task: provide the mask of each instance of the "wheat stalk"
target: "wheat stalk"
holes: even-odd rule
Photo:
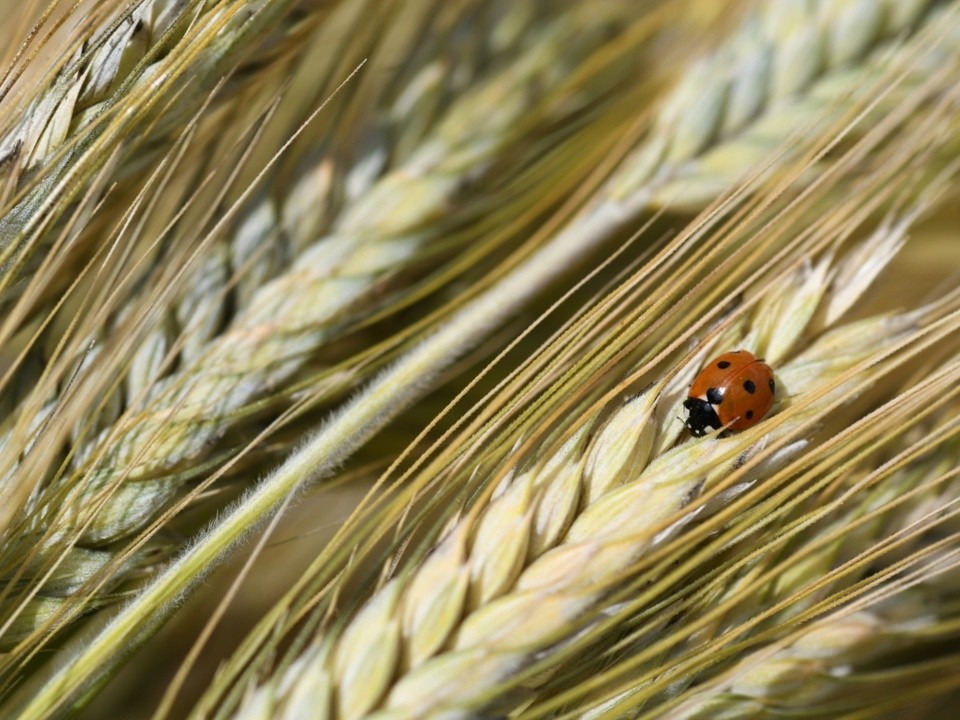
[[[557,643],[578,619],[602,602],[608,587],[643,554],[663,540],[660,530],[700,493],[708,493],[767,444],[796,434],[823,407],[836,404],[837,396],[829,393],[772,431],[707,442],[687,442],[670,451],[679,431],[677,401],[704,358],[701,353],[688,365],[614,411],[588,438],[579,432],[555,455],[541,458],[508,477],[488,505],[456,524],[420,568],[387,584],[334,639],[322,635],[290,669],[249,695],[238,717],[297,715],[305,698],[329,697],[329,717],[357,718],[381,707],[372,717],[433,717],[435,713],[461,713],[489,699],[497,686]],[[917,315],[879,317],[834,328],[778,370],[778,383],[793,403],[836,380],[876,352],[895,344],[918,323]],[[724,346],[744,346],[761,354],[776,347],[782,356],[800,339],[828,291],[828,263],[823,263],[792,284],[762,312],[766,333],[755,327],[744,336],[734,332],[724,339]],[[753,470],[757,478],[799,451],[806,443],[799,440]],[[771,306],[781,308],[776,322],[769,322]],[[858,287],[864,289],[872,278],[870,271]],[[888,234],[873,243],[891,243]]]
[[[211,437],[223,429],[214,419],[231,414],[255,396],[258,388],[276,386],[298,369],[309,350],[330,336],[319,323],[337,324],[338,314],[358,303],[382,272],[391,272],[402,258],[415,255],[420,243],[408,230],[432,215],[459,180],[445,165],[453,162],[454,168],[475,167],[478,161],[470,148],[485,149],[488,143],[481,137],[469,138],[475,127],[462,119],[494,96],[501,98],[502,114],[486,123],[493,137],[527,109],[525,105],[513,106],[502,101],[503,88],[494,84],[460,105],[461,112],[452,111],[436,136],[453,135],[447,147],[462,147],[458,154],[426,147],[421,157],[412,158],[409,164],[424,175],[400,169],[386,176],[339,219],[333,235],[318,242],[299,259],[292,271],[259,290],[257,302],[235,322],[233,329],[210,344],[194,371],[168,378],[153,388],[147,406],[149,415],[129,418],[135,428],[118,436],[113,428],[103,434],[111,448],[101,464],[122,468],[128,478],[152,474],[165,465],[174,466],[196,456]],[[590,223],[599,220],[599,228],[572,227],[571,234],[604,235],[630,215],[631,199],[614,212],[589,212]],[[563,30],[554,30],[559,35],[528,61],[528,73],[553,72],[550,49],[563,43]],[[886,34],[877,32],[868,38],[875,43],[915,22],[918,12],[891,14]],[[380,258],[345,253],[360,237],[381,237],[376,253]],[[638,163],[631,161],[611,184],[615,197],[623,194],[626,178],[636,178]],[[382,214],[388,197],[403,197],[407,207],[402,214]],[[520,99],[527,77],[522,70],[515,78],[500,79]],[[100,469],[101,478],[91,484],[93,493],[112,480],[111,470]],[[159,507],[173,497],[173,487],[153,493]],[[271,328],[271,337],[264,342],[250,328]],[[840,67],[855,54],[847,50],[831,67]],[[81,460],[90,457],[92,448],[108,444],[102,440],[78,455]],[[115,536],[131,532],[121,524],[112,531]],[[825,18],[831,22],[848,21],[847,15]],[[165,432],[149,422],[151,416],[157,417]],[[432,169],[430,157],[441,157],[440,165]],[[211,409],[208,399],[220,397],[220,403]],[[216,378],[216,385],[201,381],[204,377]],[[602,194],[597,206],[611,202]],[[413,196],[424,199],[420,204],[409,201]],[[651,146],[663,144],[658,135]],[[869,42],[861,48],[861,55],[870,48]],[[668,155],[676,164],[677,152]],[[143,521],[131,518],[135,527]],[[828,33],[817,25],[817,32]],[[785,26],[771,21],[773,27]]]
[[[375,424],[383,421],[375,418],[371,420],[370,418],[363,418],[364,423],[372,422]],[[325,462],[329,460],[329,458],[337,455],[337,453],[334,453],[325,457],[322,452],[320,456]],[[561,255],[558,257],[564,258],[564,262],[568,262],[570,257],[577,254],[572,255],[569,253],[565,255]],[[621,220],[625,215],[629,216],[630,212],[618,215],[618,220]],[[315,456],[316,449],[312,447],[311,451]],[[329,448],[324,448],[324,450],[329,450]],[[605,227],[609,228],[609,224]],[[360,407],[358,405],[353,407]],[[590,243],[587,243],[588,247]],[[344,416],[346,418],[346,412]],[[514,292],[516,291],[514,287]]]
[[[168,363],[163,336],[152,336],[135,357],[126,389],[146,394],[142,403],[78,450],[73,462],[83,481],[69,475],[50,485],[32,500],[32,512],[23,520],[17,542],[9,545],[3,565],[16,568],[21,549],[38,537],[47,548],[31,564],[38,569],[62,556],[62,539],[81,527],[70,547],[97,548],[143,529],[182,491],[181,466],[198,460],[241,408],[262,393],[282,385],[310,358],[309,354],[364,316],[364,307],[377,302],[388,280],[443,237],[418,228],[444,208],[465,180],[491,162],[510,137],[510,130],[565,73],[565,64],[588,52],[595,40],[574,17],[566,17],[525,38],[514,63],[502,63],[492,76],[457,99],[419,149],[411,151],[407,160],[350,203],[335,224],[334,231],[307,246],[289,270],[256,290],[228,332],[206,342],[202,332],[194,333],[199,347],[184,356],[195,361],[180,373],[157,379],[159,365]],[[479,107],[493,106],[480,133],[472,120]],[[31,603],[50,603],[42,586],[35,601],[28,596],[21,612],[29,615]],[[194,311],[205,300],[189,295],[182,306]],[[7,630],[4,642],[7,646],[26,637]],[[402,199],[402,212],[385,203],[390,198]],[[214,284],[223,273],[216,272],[203,276]],[[44,577],[32,569],[19,577]],[[243,225],[238,242],[248,243]],[[7,482],[18,482],[16,467]],[[313,176],[304,181],[315,191]]]

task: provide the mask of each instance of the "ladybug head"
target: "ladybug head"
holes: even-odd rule
[[[683,403],[689,414],[684,424],[694,437],[701,437],[710,432],[721,429],[722,424],[712,404],[705,400],[697,398],[687,398]]]

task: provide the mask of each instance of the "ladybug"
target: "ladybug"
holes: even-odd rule
[[[695,379],[683,404],[689,412],[685,424],[693,436],[699,437],[724,427],[730,430],[739,431],[751,427],[762,419],[770,409],[774,400],[776,385],[771,367],[746,350],[738,350],[720,355],[712,360]]]

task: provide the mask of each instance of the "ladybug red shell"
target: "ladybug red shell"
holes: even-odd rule
[[[724,427],[730,430],[739,431],[751,427],[762,419],[771,408],[774,400],[776,385],[771,367],[744,349],[723,354],[713,359],[694,380],[684,404],[689,412],[685,425],[693,435],[699,437]]]

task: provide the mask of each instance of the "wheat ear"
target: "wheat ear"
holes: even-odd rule
[[[958,499],[956,448],[947,448],[896,474],[872,494],[857,514],[873,519],[867,523],[854,523],[855,513],[837,520],[836,530],[844,520],[853,531],[845,535],[827,528],[826,537],[838,537],[836,552],[821,558],[824,573],[858,559],[860,553],[869,552],[877,566],[868,580],[855,576],[866,587],[839,611],[791,633],[790,638],[747,656],[722,676],[685,696],[669,717],[705,717],[720,707],[735,714],[753,705],[806,712],[842,699],[859,670],[902,648],[915,648],[938,641],[938,625],[950,630],[955,610],[949,600],[957,591],[956,507]],[[812,581],[817,568],[806,562],[776,584],[772,599],[795,592]],[[946,432],[955,434],[955,414]],[[808,617],[817,610],[816,605],[804,611]],[[879,694],[884,701],[889,701],[889,693]],[[795,678],[807,678],[800,686]],[[817,594],[826,594],[829,585]]]
[[[302,252],[290,270],[259,288],[229,330],[210,341],[185,370],[154,382],[150,362],[161,362],[160,341],[149,344],[145,363],[137,363],[134,379],[150,389],[141,407],[133,409],[75,454],[76,476],[68,476],[46,487],[32,502],[32,511],[23,522],[20,549],[28,536],[40,537],[53,557],[60,554],[61,540],[79,526],[79,536],[70,541],[80,548],[98,548],[143,529],[182,491],[181,467],[198,460],[241,408],[259,395],[284,384],[309,358],[310,354],[363,314],[365,305],[375,302],[392,276],[421,257],[430,242],[444,239],[419,228],[443,210],[468,175],[473,175],[489,164],[509,139],[512,127],[570,70],[566,65],[585,55],[598,40],[572,17],[561,17],[527,38],[515,62],[509,63],[455,101],[422,146],[348,206],[335,225],[334,233],[314,242]],[[4,563],[11,568],[21,553],[11,545]],[[486,120],[479,129],[473,120],[482,107]],[[23,638],[10,634],[7,643]],[[7,482],[17,482],[16,470]]]
[[[692,64],[665,101],[650,137],[629,158],[622,173],[611,181],[610,196],[624,204],[637,194],[644,204],[696,209],[705,205],[776,155],[785,160],[784,138],[826,126],[857,102],[856,97],[886,79],[888,89],[893,70],[905,72],[911,77],[879,103],[888,107],[898,102],[904,92],[925,81],[936,56],[948,62],[957,42],[951,18],[955,8],[946,9],[931,0],[855,0],[840,2],[817,0],[810,2],[765,2],[745,20],[738,31],[715,51]],[[929,27],[949,36],[931,41],[930,62],[916,63],[916,47],[900,45],[904,35],[921,33]]]
[[[304,659],[250,695],[237,717],[257,717],[272,713],[294,716],[303,710],[302,697],[329,696],[328,717],[430,717],[469,712],[488,701],[496,686],[557,644],[569,627],[597,608],[611,584],[663,537],[661,531],[698,493],[707,493],[767,444],[794,433],[837,396],[823,395],[802,414],[769,432],[671,447],[679,432],[677,402],[704,358],[701,354],[681,370],[617,409],[594,430],[592,439],[577,433],[557,455],[540,459],[510,476],[508,485],[482,510],[457,523],[423,565],[411,574],[392,581],[369,602],[335,639],[321,636]],[[915,328],[916,315],[879,317],[834,328],[778,370],[779,385],[796,403]],[[823,263],[770,304],[781,309],[781,322],[763,326],[777,329],[724,338],[727,344],[740,344],[762,353],[769,347],[793,348],[827,294],[829,272]],[[803,447],[801,440],[779,452],[766,466],[766,472]]]
[[[340,260],[338,256],[350,246],[352,236],[381,231],[377,226],[379,196],[401,196],[390,192],[403,176],[398,173],[389,175],[339,222],[336,235],[325,239],[308,251],[287,278],[279,278],[260,291],[260,303],[236,323],[235,329],[210,346],[194,379],[189,372],[163,382],[152,393],[150,406],[161,404],[176,409],[171,415],[157,414],[167,431],[161,438],[150,423],[136,423],[136,429],[117,437],[111,429],[111,449],[105,463],[127,468],[131,477],[152,472],[156,463],[173,465],[194,455],[220,427],[209,418],[225,415],[243,405],[254,393],[249,389],[273,385],[298,367],[298,353],[304,352],[325,335],[322,329],[315,330],[315,324],[325,317],[334,319],[338,311],[350,305],[369,285],[361,273],[373,260],[373,272],[390,264],[365,257]],[[407,186],[405,197],[426,197],[426,203],[414,204],[399,218],[390,218],[390,223],[400,220],[403,231],[408,223],[429,216],[436,201],[454,181],[440,173],[435,177],[416,178],[416,189]],[[631,213],[626,206],[615,211],[590,213],[588,223],[597,225],[586,233],[602,236]],[[410,253],[417,240],[399,232],[399,238],[381,247],[380,256]],[[223,393],[200,381],[204,367],[215,367],[222,386],[232,386]],[[247,352],[243,349],[259,342],[260,335],[245,328],[269,328],[283,330],[273,334],[268,342]],[[639,164],[631,160],[612,185],[620,194],[626,178],[633,177]],[[219,407],[210,408],[192,399],[198,395],[224,398]],[[458,137],[472,124],[459,120],[444,124]],[[256,375],[248,374],[249,365],[235,368],[237,357],[250,358],[260,372]],[[315,277],[316,291],[308,297],[303,281]],[[165,503],[173,494],[173,488],[153,494]],[[291,325],[276,328],[275,317],[291,318]],[[468,150],[452,157],[459,163],[471,158]],[[915,19],[915,15],[896,16],[907,26]],[[507,125],[513,118],[506,110],[500,117]],[[334,281],[319,277],[326,273],[339,275]],[[98,442],[78,456],[86,459]],[[293,288],[283,284],[296,278],[299,282]],[[295,322],[298,313],[304,314],[303,322]],[[314,258],[321,261],[318,266],[309,265]],[[304,298],[302,303],[292,302],[293,298]],[[584,231],[576,226],[570,234]],[[117,527],[116,535],[128,529]],[[471,111],[476,104],[464,103]],[[484,147],[479,141],[471,147]],[[153,448],[144,453],[144,445]]]
[[[300,254],[314,245],[340,213],[388,172],[407,168],[403,162],[430,134],[454,98],[454,86],[461,95],[523,52],[529,24],[547,19],[525,4],[506,9],[493,6],[465,8],[461,24],[485,20],[492,28],[485,45],[461,58],[447,47],[441,34],[417,49],[418,64],[412,62],[370,113],[369,127],[359,130],[361,151],[353,155],[327,145],[297,163],[293,181],[278,168],[274,180],[243,209],[233,229],[222,238],[215,239],[173,298],[134,297],[111,319],[83,360],[81,370],[103,373],[112,361],[125,376],[108,399],[76,420],[71,436],[74,445],[88,444],[84,435],[107,430],[119,419],[125,404],[142,403],[159,379],[172,373],[170,368],[198,365],[207,346],[219,333],[228,316],[238,314],[250,306],[259,287],[287,270]],[[325,343],[366,317],[373,309],[386,306],[391,298],[391,278],[417,265],[437,242],[423,237],[420,250],[394,259],[396,264],[370,271],[368,291],[325,336]],[[136,332],[130,327],[146,324],[134,310],[146,306],[154,328],[128,353],[105,352],[110,336],[128,337]],[[168,244],[192,247],[197,223],[191,217],[178,223],[177,237]],[[304,118],[285,112],[283,124],[293,132]],[[302,273],[287,278],[290,288],[303,277]],[[451,35],[463,30],[460,23],[446,29]],[[369,73],[387,73],[387,68],[373,66]],[[21,411],[20,426],[27,424],[26,412]],[[165,264],[179,265],[179,255]],[[50,406],[41,409],[42,416],[50,413]],[[283,100],[276,114],[283,112]],[[420,135],[410,127],[412,121]]]
[[[415,253],[419,239],[408,230],[435,213],[457,182],[447,163],[462,172],[466,162],[478,164],[490,145],[484,136],[469,137],[476,129],[469,119],[475,108],[497,97],[502,112],[485,123],[490,131],[509,126],[526,108],[516,88],[526,87],[527,79],[543,72],[557,72],[550,49],[562,44],[567,31],[554,27],[546,33],[555,37],[523,64],[528,69],[506,77],[464,100],[440,127],[438,138],[452,137],[464,143],[456,153],[446,152],[435,169],[434,146],[409,162],[411,179],[401,170],[389,174],[343,215],[332,234],[307,250],[289,274],[273,281],[258,293],[259,300],[235,324],[233,329],[212,344],[194,373],[185,373],[158,384],[148,403],[167,428],[161,435],[149,422],[138,422],[135,430],[111,438],[111,449],[103,464],[126,468],[130,477],[151,473],[164,464],[174,465],[193,456],[219,427],[214,418],[227,415],[255,396],[254,388],[274,386],[295,371],[308,351],[327,336],[321,321],[335,326],[338,314],[355,304],[372,285],[369,274],[392,270],[394,262]],[[615,200],[616,209],[610,206],[611,199],[601,192],[596,208],[585,215],[586,228],[575,223],[569,230],[569,237],[579,236],[584,247],[591,245],[583,237],[604,237],[634,212],[629,207],[650,202],[651,176],[646,176],[631,200]],[[860,56],[896,31],[912,27],[927,6],[920,2],[917,12],[887,12],[883,33],[869,34]],[[833,37],[837,26],[850,21],[845,13],[802,16],[818,33]],[[643,163],[633,157],[610,183],[610,190],[617,199],[629,184],[639,179],[635,172]],[[347,250],[359,239],[382,238],[374,255],[365,243],[358,255]],[[830,80],[828,69],[843,69],[847,60],[859,56],[849,51],[819,76]],[[404,198],[404,212],[383,215],[392,198]],[[798,32],[796,23],[774,22],[779,12],[772,8],[769,25]],[[222,398],[218,406],[211,408],[203,401],[211,397]],[[262,343],[260,334],[266,327],[275,332]],[[201,381],[208,374],[219,382],[214,385]],[[163,406],[174,408],[168,416],[156,408]],[[514,105],[504,100],[512,95],[518,99]],[[805,89],[815,88],[815,74]],[[732,132],[721,143],[731,142]],[[427,172],[418,171],[425,161]],[[678,95],[689,98],[689,90]]]
[[[193,273],[177,284],[176,297],[157,297],[155,293],[131,298],[95,335],[80,343],[87,353],[78,369],[69,371],[74,384],[90,370],[123,372],[125,379],[109,399],[77,421],[72,440],[80,444],[83,433],[108,428],[124,409],[124,398],[142,399],[155,381],[173,365],[191,365],[220,328],[231,309],[234,315],[249,305],[256,288],[283,271],[328,228],[343,204],[340,196],[359,197],[384,173],[394,169],[431,130],[458,90],[461,94],[520,53],[529,23],[546,19],[525,4],[505,9],[495,6],[463,9],[464,17],[443,30],[455,34],[472,21],[492,26],[484,46],[468,52],[451,52],[443,34],[417,46],[417,63],[411,63],[370,112],[371,117],[357,142],[364,150],[351,154],[327,145],[297,162],[293,181],[282,172],[244,208],[228,237],[215,240]],[[134,335],[133,326],[148,324],[140,313],[132,317],[137,306],[148,308],[150,321],[158,327],[124,353],[106,352],[109,337]],[[189,216],[177,223],[176,236],[165,244],[193,248],[200,220]],[[37,341],[36,354],[46,358],[54,356],[63,331],[57,324],[47,338]],[[292,134],[305,119],[292,110],[283,113],[285,96],[275,114],[283,114],[283,129]],[[29,385],[36,370],[29,362],[22,373],[6,386]],[[29,407],[17,407],[19,427],[37,428],[40,420],[29,420]],[[226,149],[209,162],[227,164],[238,162]],[[385,277],[379,275],[376,286],[381,303],[386,289]],[[166,263],[180,266],[189,260],[175,253]],[[418,136],[406,123],[417,118]],[[372,73],[386,74],[388,68],[370,67]],[[47,418],[52,406],[46,406],[38,414]],[[260,154],[279,151],[273,144],[266,152],[258,147]],[[4,393],[4,401],[13,401],[14,393]],[[170,308],[164,313],[157,309],[161,304]],[[420,10],[410,12],[416,21]],[[389,52],[398,52],[393,42]],[[37,390],[50,393],[49,386]]]
[[[323,471],[364,439],[391,414],[384,413],[381,395],[386,387],[415,370],[422,379],[424,371],[431,372],[463,351],[462,337],[455,335],[455,330],[469,321],[475,333],[488,332],[503,316],[504,308],[527,297],[545,282],[546,273],[535,271],[533,263],[529,263],[491,293],[455,319],[453,323],[407,357],[395,368],[378,379],[368,393],[349,405],[336,419],[336,430],[322,432],[296,457],[231,513],[208,538],[184,554],[183,561],[153,584],[108,632],[112,638],[129,636],[130,628],[126,623],[135,606],[142,602],[151,602],[183,584],[173,577],[188,566],[194,567],[218,555],[233,543],[226,537],[236,537],[241,528],[249,527],[251,518],[262,517],[263,508],[272,507],[281,493],[299,483],[290,473],[300,471],[308,461],[313,468]],[[535,261],[555,267],[565,267],[582,255],[614,226],[618,226],[637,208],[628,204],[601,218],[602,232],[591,224],[587,239],[565,235],[535,257]],[[68,670],[53,681],[48,688],[73,687],[73,683],[82,682],[83,670],[73,671]],[[336,451],[329,446],[333,437],[343,438],[342,432],[349,429],[353,433],[349,442],[337,444]],[[399,406],[409,402],[411,395],[406,392],[390,396]],[[38,703],[48,701],[51,696],[47,691]]]
[[[722,676],[688,697],[676,709],[656,715],[673,720],[764,717],[772,713],[837,716],[847,708],[863,712],[875,703],[888,712],[899,707],[887,683],[897,683],[897,677],[889,668],[871,673],[870,666],[886,658],[896,657],[897,650],[922,648],[955,636],[951,598],[956,598],[959,558],[956,548],[946,546],[939,552],[925,555],[904,568],[905,579],[888,587],[883,586],[847,607],[791,634],[788,638],[747,655]],[[913,683],[932,680],[927,674],[931,669],[918,664],[918,674],[907,673],[902,691],[919,689]],[[899,701],[904,708],[917,700],[913,692],[903,692]],[[956,660],[949,656],[942,659],[949,663]],[[943,681],[942,675],[934,675],[938,683]],[[956,502],[956,494],[950,497],[951,504]]]
[[[71,36],[67,61],[51,69],[44,81],[48,84],[23,108],[8,116],[13,124],[3,135],[4,177],[10,202],[0,221],[0,287],[8,293],[40,250],[55,242],[57,221],[76,199],[92,175],[135,147],[142,147],[150,133],[161,139],[183,126],[247,46],[272,28],[292,2],[231,2],[214,4],[165,0],[145,0],[132,5],[116,3],[106,6],[91,24],[79,28],[79,36]],[[332,5],[322,4],[316,8],[315,20],[320,21]],[[296,19],[293,37],[306,23],[302,17]]]
[[[801,514],[751,538],[739,577],[731,574],[732,561],[725,565],[724,576],[713,588],[699,588],[665,610],[685,617],[677,633],[651,633],[649,620],[618,643],[620,661],[614,675],[596,673],[582,684],[595,686],[588,701],[565,692],[562,683],[591,672],[591,666],[571,668],[551,684],[567,697],[565,711],[589,720],[627,715],[646,704],[660,715],[711,717],[710,712],[730,711],[731,717],[748,716],[757,706],[750,696],[740,697],[725,681],[735,670],[718,675],[714,667],[762,645],[768,647],[753,654],[763,659],[777,652],[782,636],[802,634],[809,625],[834,611],[840,597],[847,613],[873,603],[878,584],[887,596],[903,589],[902,574],[906,566],[919,564],[932,572],[927,545],[931,532],[941,538],[955,526],[957,489],[956,448],[956,416],[948,413],[947,421],[935,426],[920,419],[905,444],[900,436],[887,436],[884,442],[894,446],[895,453],[884,447],[884,463],[851,469],[839,462],[838,469],[816,479],[820,487],[842,482],[842,492],[821,498],[815,507],[800,506]],[[796,674],[790,685],[789,660],[778,675],[779,661],[771,664],[770,684],[785,683],[768,691],[773,702],[792,692],[797,702],[828,696],[833,678],[823,678],[822,693],[804,671]],[[847,646],[846,662],[869,663],[877,654],[892,649],[880,643],[872,650],[840,632],[837,636],[837,649]],[[923,394],[929,404],[933,393],[910,385],[900,391],[902,399]],[[548,704],[537,707],[540,716],[561,704],[546,691],[541,694]],[[899,646],[922,642],[923,633],[902,636]],[[763,682],[765,662],[761,666],[750,682]],[[709,609],[709,617],[697,617],[698,608]],[[940,539],[938,553],[951,547]],[[822,658],[829,663],[830,651],[825,648]],[[662,651],[650,652],[659,640]],[[908,602],[908,616],[915,610]]]

